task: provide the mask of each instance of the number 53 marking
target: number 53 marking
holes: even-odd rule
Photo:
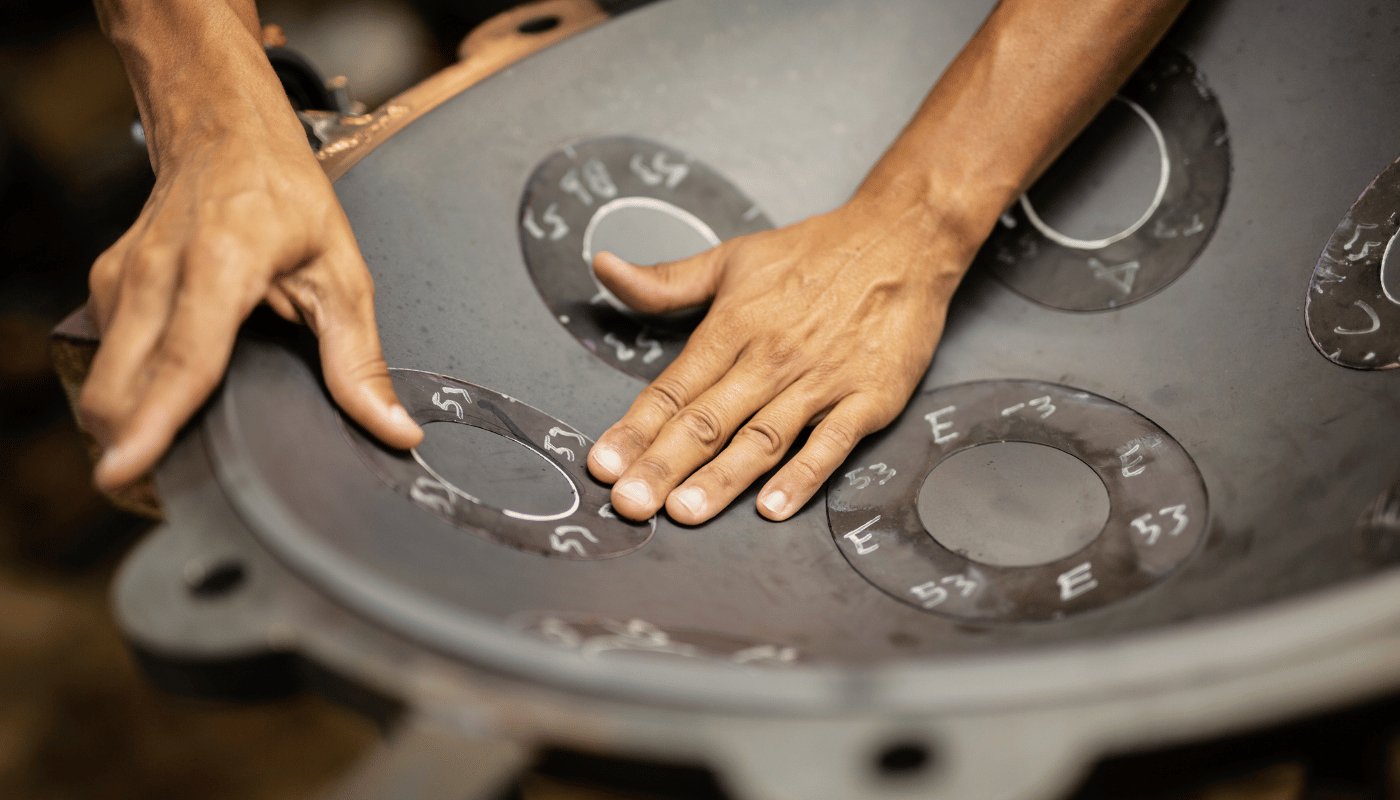
[[[1166,535],[1172,537],[1179,535],[1188,525],[1187,507],[1183,504],[1166,507],[1155,513],[1150,512],[1142,515],[1132,520],[1131,525],[1146,539],[1146,543],[1150,546],[1155,545],[1162,535],[1162,527],[1150,521],[1154,518],[1168,515],[1176,523]]]
[[[870,486],[872,482],[877,481],[879,485],[884,485],[897,474],[896,470],[883,463],[878,463],[856,469],[844,474],[852,487],[857,490],[863,489]],[[874,476],[864,474],[868,471],[873,472]]]

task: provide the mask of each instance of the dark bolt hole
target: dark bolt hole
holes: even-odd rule
[[[200,598],[216,598],[225,595],[239,587],[246,580],[246,570],[242,563],[231,560],[222,560],[203,569],[189,580],[189,587],[192,594]]]
[[[933,757],[929,747],[924,743],[912,741],[900,741],[891,744],[879,751],[875,765],[881,775],[889,777],[908,777],[927,770],[932,764]]]
[[[517,29],[520,34],[537,34],[549,31],[557,27],[561,22],[561,18],[556,15],[549,15],[547,16],[535,17],[520,23]]]

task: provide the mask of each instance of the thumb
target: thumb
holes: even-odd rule
[[[701,305],[713,297],[725,262],[719,246],[686,259],[646,266],[632,264],[609,252],[598,252],[592,265],[599,281],[629,308],[643,313],[658,314]]]
[[[319,280],[306,275],[319,288],[309,302],[302,302],[303,293],[287,287],[302,316],[318,337],[323,374],[332,397],[342,410],[374,436],[389,446],[405,449],[415,446],[422,440],[423,433],[396,396],[383,354],[375,319],[372,281],[362,263],[355,270],[351,264],[333,268],[324,260],[305,268],[307,272],[336,270],[340,275]]]

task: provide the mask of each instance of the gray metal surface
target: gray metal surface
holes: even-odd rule
[[[1095,315],[1068,314],[1032,305],[989,280],[966,286],[926,388],[992,377],[1046,379],[1116,399],[1167,429],[1198,463],[1215,506],[1203,552],[1158,589],[1124,598],[1104,612],[1045,627],[988,630],[973,636],[872,593],[831,546],[819,502],[782,526],[761,522],[746,496],[701,531],[684,531],[663,520],[654,541],[633,558],[580,566],[533,558],[464,537],[382,490],[328,431],[339,423],[304,369],[279,351],[238,358],[210,434],[220,468],[265,481],[266,490],[234,497],[273,548],[331,550],[347,569],[320,553],[316,576],[363,603],[367,582],[380,582],[397,600],[378,609],[396,620],[421,622],[420,606],[435,605],[448,620],[468,611],[501,619],[526,610],[567,609],[802,643],[815,654],[841,661],[952,652],[1119,633],[1263,602],[1362,574],[1369,565],[1337,541],[1393,474],[1400,387],[1386,375],[1342,370],[1319,357],[1301,334],[1300,302],[1317,249],[1366,177],[1344,169],[1367,142],[1355,127],[1337,154],[1293,153],[1272,133],[1287,111],[1292,141],[1332,124],[1322,97],[1287,105],[1282,95],[1256,112],[1231,106],[1264,100],[1256,83],[1287,74],[1293,93],[1323,81],[1335,93],[1363,94],[1374,85],[1265,59],[1247,72],[1233,54],[1213,65],[1210,35],[1254,36],[1273,44],[1292,27],[1255,33],[1222,20],[1200,28],[1201,43],[1189,49],[1233,122],[1237,174],[1218,239],[1179,280],[1148,303]],[[644,12],[583,40],[601,49],[647,20],[670,16],[675,30],[719,27],[664,61],[643,45],[605,59],[586,59],[578,42],[522,64],[434,112],[370,156],[338,185],[376,279],[389,363],[453,375],[521,398],[593,437],[620,415],[642,384],[613,370],[561,331],[522,265],[516,200],[538,162],[579,136],[618,131],[663,141],[714,166],[783,223],[831,206],[858,180],[986,9],[886,5],[877,12],[837,2],[790,18],[775,7],[729,13],[681,3]],[[1296,23],[1315,36],[1365,25],[1342,14],[1312,21],[1296,10]],[[285,429],[298,430],[315,470],[286,463]],[[1377,127],[1371,168],[1389,163],[1389,138]],[[778,584],[766,564],[804,564],[801,574]],[[293,525],[258,518],[272,501],[285,505]],[[438,645],[470,647],[459,635],[445,629],[431,635]],[[844,60],[794,58],[800,52],[846,53]],[[478,565],[482,577],[461,581],[461,564]],[[780,28],[792,51],[766,47]],[[646,94],[625,76],[647,70]],[[1308,202],[1276,207],[1280,196],[1306,197]]]
[[[1329,239],[1316,265],[1307,296],[1306,310],[1309,333],[1320,352],[1341,366],[1367,370],[1400,368],[1400,248],[1394,245],[1400,233],[1400,162],[1392,163],[1363,191]]]
[[[975,561],[1000,566],[1028,566],[1046,563],[1077,551],[1099,535],[1109,514],[1109,498],[1103,482],[1084,462],[1056,448],[1024,442],[995,442],[983,444],[948,458],[931,472],[918,492],[917,505],[920,523],[940,544]]]
[[[1393,372],[1346,370],[1322,358],[1307,339],[1302,306],[1317,255],[1360,190],[1394,158],[1400,52],[1378,45],[1400,22],[1400,6],[1366,1],[1298,7],[1240,0],[1195,7],[1168,38],[1200,70],[1228,121],[1232,171],[1223,211],[1209,244],[1171,285],[1126,307],[1084,315],[1029,302],[980,270],[961,291],[925,391],[976,381],[1035,380],[1098,395],[1151,420],[1196,464],[1210,501],[1199,544],[1162,580],[1054,622],[1008,624],[1054,613],[980,622],[932,614],[876,589],[842,557],[820,496],[787,524],[763,522],[748,493],[713,523],[687,530],[660,518],[653,539],[627,556],[581,561],[546,557],[476,535],[416,505],[368,468],[320,387],[307,351],[280,332],[244,337],[220,399],[160,475],[173,527],[137,553],[117,589],[124,626],[144,652],[195,662],[272,649],[294,651],[412,707],[445,709],[513,739],[556,739],[713,764],[735,790],[754,797],[897,796],[914,788],[947,796],[1052,796],[1096,755],[1256,724],[1400,684],[1400,592],[1385,493],[1397,481],[1400,387]],[[448,375],[519,399],[592,438],[624,411],[643,383],[588,352],[542,300],[520,248],[520,199],[535,167],[568,142],[614,135],[643,137],[708,164],[780,225],[832,207],[848,195],[986,12],[986,4],[810,2],[708,3],[672,0],[601,27],[519,64],[430,113],[372,153],[336,185],[379,285],[378,308],[390,365]],[[855,754],[911,731],[940,743],[941,771],[916,784],[879,785]],[[188,562],[223,557],[248,563],[251,579],[231,611],[179,602]],[[1325,65],[1297,54],[1332,52]]]
[[[1167,432],[1127,408],[1089,393],[1041,382],[1000,380],[954,385],[916,396],[894,426],[861,444],[827,490],[827,512],[833,539],[853,568],[900,601],[959,623],[1051,621],[1096,610],[1101,614],[1124,613],[1115,608],[1145,595],[1158,602],[1171,602],[1174,573],[1189,569],[1207,534],[1210,507],[1200,473],[1186,451]],[[957,523],[957,516],[945,520],[919,507],[919,496],[944,464],[985,444],[1026,443],[1052,448],[1087,465],[1108,493],[1109,511],[1097,536],[1076,547],[1030,564],[1006,565],[975,559],[946,544],[945,527]],[[1063,499],[1039,508],[1040,530],[1054,538]],[[1047,473],[1038,478],[1047,485],[1057,476]]]
[[[654,378],[679,355],[688,334],[703,316],[703,308],[651,316],[631,311],[599,283],[592,271],[592,258],[605,249],[643,266],[687,257],[727,239],[773,227],[761,209],[723,176],[689,154],[635,136],[608,136],[567,142],[533,169],[519,202],[519,237],[524,263],[545,305],[588,352],[629,374],[646,379]]]
[[[1124,306],[1154,294],[1181,276],[1210,241],[1226,200],[1230,173],[1230,138],[1223,112],[1205,77],[1188,58],[1164,45],[1148,58],[1111,102],[1026,194],[1006,212],[985,246],[977,268],[997,275],[1009,286],[1033,300],[1064,311],[1097,311]]]
[[[566,424],[508,395],[431,372],[397,369],[391,371],[397,393],[411,417],[421,425],[441,424],[481,431],[532,455],[529,474],[519,475],[520,458],[515,454],[494,463],[483,463],[486,452],[444,452],[441,445],[404,452],[387,449],[347,422],[342,422],[340,447],[349,444],[363,457],[359,467],[376,474],[384,483],[378,492],[368,492],[382,498],[384,489],[391,489],[401,501],[392,505],[414,509],[406,528],[424,511],[459,530],[470,531],[486,540],[542,556],[576,559],[608,558],[628,553],[644,545],[656,530],[655,521],[632,522],[612,514],[608,490],[588,475],[583,458],[592,441]],[[508,493],[498,485],[513,478],[532,478],[535,485],[514,486]],[[298,428],[303,436],[334,437],[331,428]],[[457,435],[455,442],[461,446],[474,440]],[[416,550],[423,545],[410,544],[405,550]],[[496,502],[483,501],[489,492]],[[539,475],[539,463],[549,474]]]

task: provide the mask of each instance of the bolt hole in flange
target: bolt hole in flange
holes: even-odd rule
[[[915,739],[900,739],[886,744],[877,751],[873,763],[876,773],[885,779],[895,779],[910,778],[922,775],[931,770],[935,764],[934,752],[929,744]]]
[[[528,19],[522,22],[517,26],[517,30],[520,34],[531,35],[547,32],[558,27],[562,21],[558,15],[546,15]]]
[[[247,578],[247,570],[242,562],[232,559],[222,559],[207,563],[191,563],[186,570],[186,584],[191,594],[199,599],[216,599],[226,597],[244,584]]]

